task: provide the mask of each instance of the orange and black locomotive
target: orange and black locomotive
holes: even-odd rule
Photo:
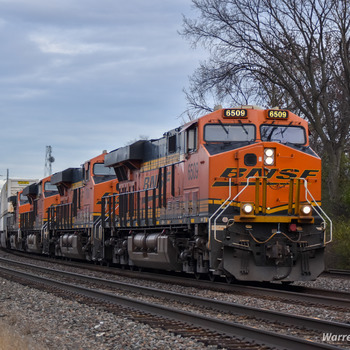
[[[107,154],[105,160],[106,165],[114,168],[118,178],[118,193],[102,198],[102,218],[104,238],[115,263],[188,272],[213,278],[217,275],[223,275],[229,279],[264,281],[279,280],[284,282],[315,279],[324,269],[324,247],[331,238],[331,230],[326,233],[328,219],[320,207],[321,195],[321,160],[309,146],[307,122],[289,111],[276,109],[266,110],[248,107],[244,108],[220,109],[165,134],[158,140],[142,140]]]
[[[217,276],[225,276],[228,280],[279,281],[287,283],[298,280],[314,280],[324,270],[324,249],[332,237],[332,223],[321,208],[321,160],[309,145],[307,122],[289,111],[278,109],[266,110],[250,106],[240,108],[220,109],[168,132],[157,140],[141,140],[91,159],[80,168],[70,168],[42,180],[40,190],[29,187],[25,190],[42,225],[23,232],[25,225],[12,231],[11,242],[22,242],[19,249],[40,251],[45,254],[106,262],[125,266],[185,272],[213,279]],[[44,183],[54,186],[56,192],[48,200]]]

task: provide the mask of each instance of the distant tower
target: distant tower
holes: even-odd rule
[[[52,147],[50,146],[46,146],[45,166],[44,177],[48,176],[52,174],[52,164],[55,160],[55,159],[52,155]]]

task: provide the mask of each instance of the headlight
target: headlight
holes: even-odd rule
[[[275,150],[271,148],[267,148],[265,149],[264,150],[264,164],[270,166],[270,165],[274,165],[275,161]]]
[[[304,215],[309,215],[311,213],[312,209],[313,208],[309,205],[303,205],[301,208],[301,213]]]
[[[243,213],[248,215],[252,213],[254,208],[253,205],[254,204],[247,203],[245,204],[243,204],[242,209]]]

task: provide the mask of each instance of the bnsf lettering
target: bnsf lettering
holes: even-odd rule
[[[158,182],[158,175],[152,175],[154,176],[149,176],[145,177],[144,182],[144,189],[148,189],[156,187]]]
[[[286,180],[288,179],[297,177],[297,175],[299,172],[299,170],[297,169],[284,169],[280,171],[280,175],[276,176],[277,179],[282,179]],[[302,175],[301,177],[303,177]]]
[[[160,185],[158,182],[158,173],[157,175],[147,176],[144,179],[144,185],[143,189],[151,189],[161,185],[161,184],[163,181],[163,175],[160,180]],[[167,180],[166,178],[167,183],[169,183],[171,174],[168,171],[167,176]]]
[[[243,177],[244,173],[248,170],[244,168],[240,168],[239,170],[239,174],[237,171],[237,168],[227,168],[221,175],[221,177]]]
[[[300,177],[301,178],[305,178],[316,177],[320,170],[312,169],[308,170],[290,169],[282,169],[280,170],[276,168],[272,169],[269,169],[269,172],[264,174],[262,168],[253,168],[249,171],[245,168],[226,168],[222,173],[220,177],[225,178],[241,178],[258,177],[265,176],[269,179],[274,177],[279,180],[288,180],[292,178]],[[223,185],[223,182],[216,182],[213,186],[219,186]]]
[[[304,171],[300,177],[303,178],[311,177],[315,177],[319,171],[320,170],[304,170]]]
[[[247,177],[258,176],[262,176],[262,169],[260,168],[254,168],[248,173]]]
[[[253,168],[246,176],[247,178],[252,177],[259,177],[263,176],[263,170],[260,168]],[[270,169],[268,173],[265,172],[265,176],[269,179],[277,172],[277,169]]]

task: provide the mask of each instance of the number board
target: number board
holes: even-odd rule
[[[247,110],[245,109],[224,109],[224,118],[247,118]]]
[[[284,110],[268,110],[267,117],[269,119],[288,119],[288,111]]]

